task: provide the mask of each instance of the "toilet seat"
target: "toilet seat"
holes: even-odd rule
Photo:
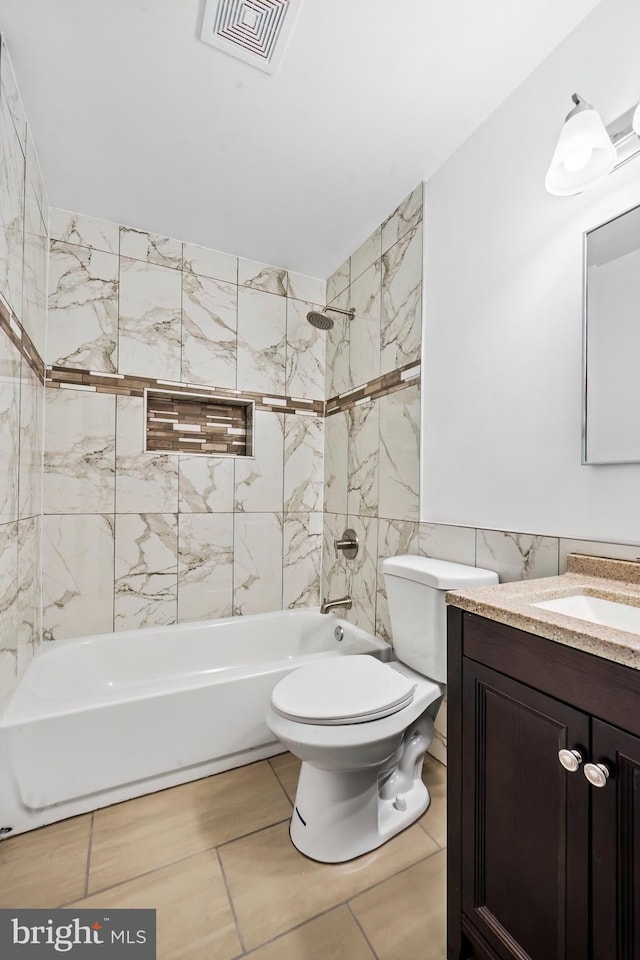
[[[413,701],[416,683],[371,656],[365,655],[347,655],[316,662],[294,671],[279,682],[272,693],[271,706],[275,712],[286,719],[302,723],[321,725],[356,724],[389,716],[401,710]]]

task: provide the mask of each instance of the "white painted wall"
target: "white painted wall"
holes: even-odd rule
[[[640,75],[637,70],[640,6],[636,0],[604,0],[427,183],[425,218],[425,310],[421,520],[545,534],[632,541],[640,541],[640,465],[581,466],[582,232],[640,202],[640,158],[635,159],[587,194],[571,198],[552,197],[544,189],[544,176],[574,90],[595,104],[608,123],[640,99]]]

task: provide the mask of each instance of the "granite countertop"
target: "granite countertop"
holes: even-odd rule
[[[516,628],[618,663],[640,670],[640,635],[581,620],[574,617],[532,606],[536,602],[578,594],[621,602],[640,608],[640,563],[573,554],[568,557],[566,574],[558,576],[448,592],[446,598],[448,604]]]

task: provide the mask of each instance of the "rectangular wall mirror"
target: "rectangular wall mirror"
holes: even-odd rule
[[[640,205],[586,233],[584,239],[583,430],[582,462],[586,464],[602,464],[640,462]]]

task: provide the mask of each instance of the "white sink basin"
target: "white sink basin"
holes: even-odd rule
[[[612,601],[580,594],[535,603],[531,605],[578,619],[624,631],[640,634],[640,608],[619,602]]]

